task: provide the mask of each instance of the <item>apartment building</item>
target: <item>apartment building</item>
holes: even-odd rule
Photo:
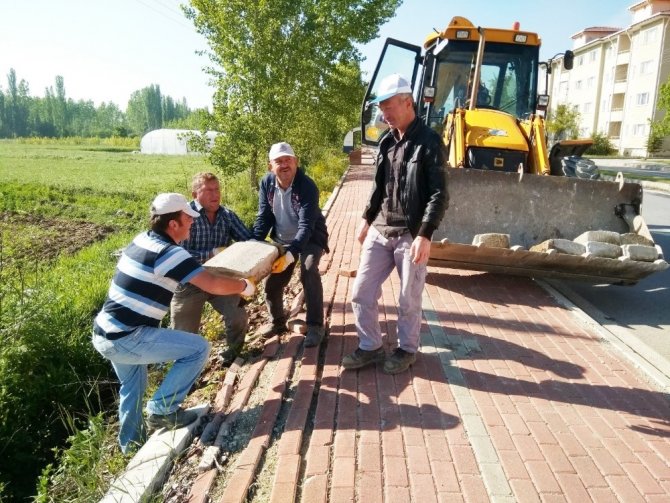
[[[562,56],[553,60],[549,84],[552,106],[567,104],[580,112],[580,135],[587,137],[595,132],[605,133],[620,155],[647,156],[647,141],[650,130],[649,122],[660,119],[665,114],[656,108],[659,87],[670,78],[670,0],[643,0],[629,7],[632,22],[627,28],[603,27],[589,27],[573,35],[574,68],[569,71],[563,69]],[[659,155],[670,155],[670,138],[665,138]]]

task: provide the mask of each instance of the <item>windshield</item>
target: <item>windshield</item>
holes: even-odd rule
[[[497,109],[521,119],[526,118],[535,111],[537,87],[537,75],[539,47],[515,44],[486,43],[481,70],[481,76],[476,107]],[[447,114],[457,107],[465,107],[469,105],[470,88],[478,49],[478,41],[449,41],[437,55],[433,73],[433,85],[435,89],[435,100],[424,112],[428,117],[428,124],[439,127]],[[426,75],[428,81],[431,75]]]

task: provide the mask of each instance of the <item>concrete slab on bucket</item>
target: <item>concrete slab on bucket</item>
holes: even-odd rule
[[[271,273],[272,265],[275,260],[279,257],[279,251],[277,247],[265,242],[255,241],[247,241],[243,242],[236,242],[206,262],[204,267],[214,273],[226,276],[240,278],[254,278],[256,283]]]

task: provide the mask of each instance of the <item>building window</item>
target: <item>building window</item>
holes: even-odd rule
[[[587,88],[593,88],[595,81],[595,77],[589,77],[587,81]]]
[[[648,91],[643,93],[638,93],[636,96],[636,104],[640,106],[640,105],[644,105],[648,104],[649,100],[649,95]]]
[[[640,75],[644,75],[652,73],[653,69],[653,62],[652,60],[648,60],[643,62],[640,64]]]
[[[646,136],[647,134],[647,129],[648,125],[646,124],[636,124],[634,125],[633,126],[633,135],[636,136]]]
[[[575,88],[576,90],[580,90],[582,87],[582,80],[577,80],[575,84]]]
[[[577,64],[578,66],[582,66],[584,61],[584,57],[583,55],[579,55],[577,59]]]
[[[590,113],[591,111],[592,103],[590,102],[588,102],[584,104],[583,109],[584,113]]]
[[[642,43],[646,45],[655,42],[657,38],[657,27],[653,27],[642,32]]]
[[[596,59],[596,51],[594,50],[589,53],[589,60],[590,62],[594,62]]]

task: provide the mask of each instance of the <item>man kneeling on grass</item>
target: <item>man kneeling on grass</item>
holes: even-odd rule
[[[208,272],[178,243],[188,238],[193,219],[199,216],[190,206],[183,195],[175,193],[164,193],[157,196],[151,206],[151,230],[138,235],[124,251],[119,261],[103,308],[94,320],[93,345],[99,353],[110,361],[121,383],[119,410],[120,427],[119,442],[122,451],[126,453],[141,445],[146,439],[146,429],[142,415],[142,403],[147,383],[147,366],[152,363],[175,362],[147,404],[148,423],[151,428],[179,428],[197,420],[197,413],[180,408],[189,390],[203,369],[210,350],[210,343],[199,335],[183,331],[160,328],[161,321],[168,311],[173,294],[178,285],[188,282],[207,292],[217,295],[241,294],[248,297],[255,293],[255,286],[252,280],[221,278]]]

